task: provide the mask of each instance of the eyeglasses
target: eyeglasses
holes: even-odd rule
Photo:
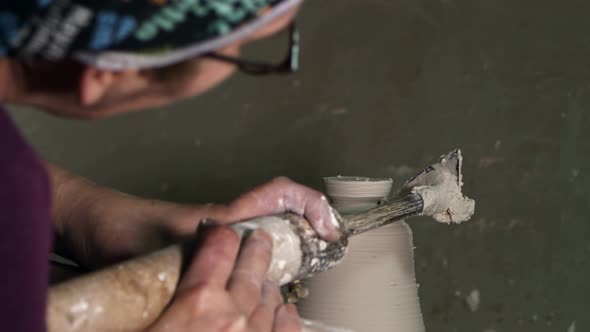
[[[282,62],[275,64],[265,62],[242,59],[217,53],[213,52],[205,54],[202,56],[236,65],[238,69],[247,74],[252,75],[284,74],[288,74],[296,72],[299,66],[299,55],[300,51],[299,42],[299,34],[295,22],[292,22],[289,27],[289,50],[287,56]]]

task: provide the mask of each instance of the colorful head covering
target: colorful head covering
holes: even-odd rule
[[[68,58],[78,60],[94,67],[116,70],[134,68],[150,68],[168,65],[201,55],[237,41],[300,4],[303,0],[0,0],[0,57],[7,56],[18,58],[39,58],[54,61]]]

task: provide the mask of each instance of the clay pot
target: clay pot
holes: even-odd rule
[[[304,281],[305,286],[309,289],[309,296],[298,304],[302,317],[322,322],[330,326],[338,326],[358,332],[424,332],[424,325],[418,295],[418,287],[415,279],[412,232],[407,224],[402,221],[350,238],[349,251],[343,262],[331,270],[324,272]],[[361,212],[376,206],[380,200],[390,194],[392,179],[375,179],[356,177],[330,177],[324,179],[327,193],[336,209],[343,214]]]
[[[380,200],[390,194],[393,182],[390,178],[345,177],[344,177],[340,176],[337,177],[328,177],[324,178],[325,189],[328,197],[331,199],[333,207],[341,213],[355,213],[368,210],[377,206]]]

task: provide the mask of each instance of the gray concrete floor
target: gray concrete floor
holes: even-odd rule
[[[97,122],[80,122],[56,119],[35,112],[15,110],[16,119],[45,157],[96,181],[130,193],[182,202],[226,201],[247,188],[280,174],[321,189],[321,176],[339,174],[394,177],[398,183],[450,148],[462,147],[465,158],[465,190],[479,202],[472,223],[450,227],[419,219],[412,221],[417,249],[416,263],[422,304],[428,331],[566,331],[574,320],[578,331],[590,331],[590,287],[587,280],[590,270],[590,224],[586,213],[590,202],[590,118],[585,110],[590,106],[590,50],[588,2],[576,1],[363,0],[309,1],[299,20],[303,39],[301,73],[290,77],[254,78],[239,75],[205,96],[165,108]],[[481,292],[481,304],[475,313],[467,309],[463,298],[473,290]],[[254,46],[252,54],[271,55],[282,43]]]

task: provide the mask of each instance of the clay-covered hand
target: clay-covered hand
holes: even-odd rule
[[[278,177],[240,196],[228,206],[228,218],[232,221],[237,221],[255,217],[286,212],[291,212],[305,217],[310,223],[319,236],[326,240],[331,241],[337,240],[340,236],[339,228],[335,210],[332,209],[326,198],[322,193],[297,183],[285,177]]]
[[[169,307],[148,331],[152,332],[175,331],[242,332],[301,332],[300,319],[294,306],[282,304],[282,300],[278,286],[265,282],[265,275],[270,263],[272,247],[272,241],[264,231],[255,231],[245,240],[241,248],[239,236],[227,226],[209,226],[198,231],[198,244],[192,261],[179,284],[175,297]]]

